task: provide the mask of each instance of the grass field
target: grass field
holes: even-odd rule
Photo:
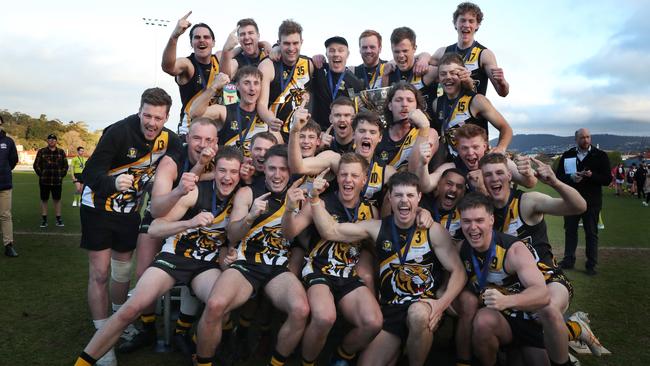
[[[2,256],[0,260],[0,325],[0,365],[72,365],[75,358],[92,336],[92,329],[86,298],[87,265],[85,252],[79,248],[79,224],[78,209],[71,207],[73,184],[68,180],[64,184],[63,207],[64,229],[54,226],[53,211],[50,216],[50,227],[40,230],[38,187],[36,176],[31,173],[14,173],[14,221],[15,241],[20,257],[13,259]],[[642,207],[639,200],[628,197],[615,197],[611,190],[606,190],[603,217],[606,228],[600,232],[600,262],[597,277],[587,277],[582,270],[584,263],[584,242],[581,235],[577,270],[567,272],[577,290],[571,308],[589,312],[593,328],[603,343],[614,354],[600,358],[580,356],[581,365],[650,365],[650,351],[646,348],[650,341],[647,331],[650,317],[650,293],[643,284],[650,283],[650,271],[646,268],[650,263],[650,208]],[[143,351],[119,357],[119,365],[183,365],[183,359],[176,353],[163,354]],[[549,234],[557,255],[563,252],[562,218],[548,218]],[[248,363],[252,365],[262,364],[261,360]]]

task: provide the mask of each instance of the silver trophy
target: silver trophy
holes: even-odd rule
[[[378,113],[385,127],[386,123],[384,115],[384,108],[390,87],[385,87],[383,88],[379,88],[373,89],[363,90],[359,92],[360,108],[364,108],[371,111]]]

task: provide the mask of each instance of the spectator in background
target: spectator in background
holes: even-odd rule
[[[77,156],[71,160],[72,168],[72,172],[73,176],[72,179],[75,186],[75,191],[73,200],[72,205],[74,207],[81,206],[81,196],[83,185],[82,173],[84,169],[86,164],[87,158],[84,157],[84,148],[80,145],[77,149]]]
[[[580,215],[564,216],[565,240],[565,249],[564,258],[559,265],[564,269],[572,269],[575,264],[575,254],[578,239],[577,230],[579,222],[582,218],[586,240],[586,273],[591,276],[596,274],[598,238],[598,219],[602,204],[602,186],[608,186],[611,180],[609,159],[606,153],[591,144],[591,134],[587,129],[583,128],[576,131],[575,136],[576,146],[563,153],[558,164],[556,175],[561,181],[576,189],[587,202],[587,210]]]
[[[57,148],[57,138],[55,134],[51,134],[47,136],[47,146],[38,150],[33,166],[34,170],[39,177],[39,183],[41,202],[42,221],[40,227],[43,228],[47,227],[47,223],[48,201],[51,194],[55,210],[56,218],[56,226],[60,227],[64,226],[61,216],[61,204],[62,180],[67,173],[68,165],[66,154],[63,149]]]
[[[636,163],[633,163],[631,167],[627,170],[626,177],[626,179],[628,187],[628,192],[632,194],[633,195],[635,194],[637,190],[636,183],[634,177],[637,167],[636,168]]]
[[[624,167],[622,163],[619,163],[614,169],[613,177],[614,179],[616,191],[616,195],[618,196],[622,195],[623,185],[625,181],[625,171]]]
[[[644,187],[646,179],[647,172],[645,164],[642,162],[640,162],[639,166],[636,171],[634,177],[637,189],[637,197],[643,200],[645,197],[644,191]]]
[[[16,147],[14,141],[8,136],[4,130],[0,129],[0,225],[3,237],[4,251],[5,255],[9,257],[17,257],[18,255],[13,245],[13,229],[11,209],[12,209],[12,171],[18,163],[18,157]],[[0,126],[5,122],[0,115]]]

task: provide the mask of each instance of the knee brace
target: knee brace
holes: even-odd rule
[[[126,262],[117,260],[111,258],[111,278],[116,282],[124,283],[130,281],[131,275],[131,269],[132,263],[130,260]]]

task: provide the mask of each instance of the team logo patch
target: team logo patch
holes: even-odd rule
[[[388,153],[386,151],[382,151],[380,155],[380,159],[384,161],[387,161],[388,159]]]
[[[126,157],[132,159],[136,158],[137,154],[137,150],[133,147],[132,147],[128,149]]]
[[[233,130],[237,131],[239,129],[238,125],[238,121],[234,120],[232,120],[230,126],[231,130]]]
[[[385,251],[389,251],[391,250],[393,246],[391,241],[387,240],[385,240],[382,244],[382,249]]]

